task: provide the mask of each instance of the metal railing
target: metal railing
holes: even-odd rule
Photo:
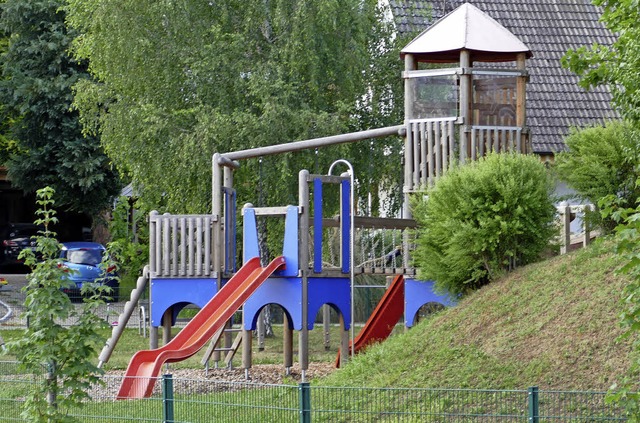
[[[82,421],[101,422],[124,421],[169,422],[312,422],[376,422],[380,421],[409,422],[562,422],[587,422],[626,421],[622,410],[605,402],[606,392],[540,390],[536,387],[519,390],[332,387],[311,385],[307,383],[282,385],[181,378],[164,375],[158,379],[152,397],[140,400],[113,401],[123,377],[103,376],[101,385],[93,388],[90,393],[92,400],[79,409],[69,410],[69,414]],[[19,374],[16,362],[0,362],[0,421],[22,421],[20,413],[26,393],[36,384],[42,382],[41,376]]]

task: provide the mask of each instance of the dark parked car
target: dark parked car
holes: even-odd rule
[[[70,298],[75,299],[81,298],[81,290],[84,284],[90,283],[94,283],[111,287],[112,291],[106,295],[117,302],[119,295],[119,281],[115,272],[115,268],[102,269],[100,265],[106,250],[102,244],[91,242],[69,242],[62,244],[60,257],[63,261],[60,265],[66,272],[66,278],[69,283],[63,290]]]
[[[0,227],[0,264],[18,264],[24,262],[18,258],[21,250],[28,248],[35,249],[36,244],[33,238],[42,228],[32,223],[10,223]]]

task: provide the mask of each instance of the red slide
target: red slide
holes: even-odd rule
[[[233,315],[266,279],[275,271],[284,267],[285,263],[284,257],[280,256],[265,267],[261,268],[259,258],[255,257],[246,262],[242,267],[197,314],[170,342],[158,349],[139,351],[132,357],[116,399],[130,399],[147,397],[151,396],[156,379],[159,375],[162,365],[166,363],[182,361],[197,353],[204,345]]]
[[[402,275],[397,275],[387,290],[364,326],[354,339],[355,347],[354,352],[358,352],[372,343],[384,340],[390,335],[393,329],[404,313],[404,279]],[[340,352],[339,350],[335,364],[336,368],[340,368]],[[349,354],[352,347],[350,341],[349,346]]]

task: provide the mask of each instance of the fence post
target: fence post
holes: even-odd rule
[[[528,419],[529,423],[539,423],[539,395],[538,386],[528,387]]]
[[[173,380],[171,374],[166,374],[162,376],[163,398],[163,422],[170,423],[174,421],[174,403]]]
[[[311,423],[311,406],[310,389],[310,385],[307,381],[299,384],[299,401],[300,423]]]
[[[571,207],[567,202],[563,202],[560,206],[562,222],[561,237],[561,245],[560,254],[567,254],[571,245]]]

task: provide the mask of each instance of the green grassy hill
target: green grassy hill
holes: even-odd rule
[[[318,383],[325,385],[388,387],[422,387],[518,389],[536,385],[543,389],[607,390],[628,368],[630,344],[615,341],[620,334],[619,315],[622,310],[621,293],[628,280],[614,273],[623,261],[613,254],[611,242],[597,245],[525,267],[467,297],[456,306],[440,313],[409,330],[367,350],[342,369]]]

